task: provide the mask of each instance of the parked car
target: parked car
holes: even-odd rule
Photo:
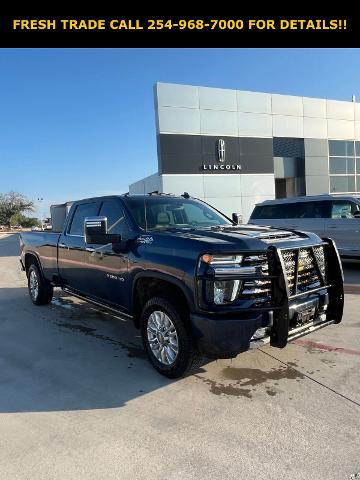
[[[320,237],[331,237],[335,242],[341,256],[353,258],[360,258],[360,197],[349,195],[329,195],[298,197],[265,201],[256,205],[249,219],[250,224],[262,225],[315,232]]]
[[[70,294],[115,311],[132,320],[140,330],[144,346],[150,361],[161,374],[174,378],[182,375],[201,365],[203,358],[231,358],[251,348],[268,343],[282,349],[290,340],[341,321],[344,300],[342,270],[336,247],[330,239],[322,240],[313,233],[290,232],[263,227],[237,224],[206,203],[191,198],[186,194],[179,196],[152,194],[136,196],[128,195],[92,198],[74,202],[65,220],[62,232],[25,232],[20,235],[21,264],[27,275],[30,298],[36,306],[51,302],[54,287],[60,287]]]

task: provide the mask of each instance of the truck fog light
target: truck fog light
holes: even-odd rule
[[[237,293],[238,293],[241,281],[239,280],[228,280],[224,281],[218,281],[214,282],[214,303],[220,305],[218,304],[223,304],[227,303],[232,302],[236,299]]]

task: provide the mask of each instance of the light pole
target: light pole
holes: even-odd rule
[[[42,207],[43,197],[38,197],[37,200],[39,204],[40,218],[41,224],[41,228],[43,231],[43,216]]]

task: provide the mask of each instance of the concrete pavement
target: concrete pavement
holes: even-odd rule
[[[36,307],[29,301],[24,274],[19,269],[17,239],[15,235],[0,238],[0,478],[15,480],[96,479],[107,480],[151,478],[158,479],[309,479],[313,480],[346,479],[360,470],[360,342],[360,295],[347,295],[344,323],[316,332],[281,350],[269,347],[240,355],[233,361],[210,362],[194,375],[177,381],[167,380],[156,373],[145,358],[137,331],[130,323],[57,291],[51,306]]]

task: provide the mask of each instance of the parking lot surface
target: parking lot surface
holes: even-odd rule
[[[160,376],[146,360],[137,331],[131,323],[58,291],[49,306],[35,307],[28,298],[25,276],[19,267],[17,235],[0,235],[0,478],[5,480],[30,479],[154,479],[279,479],[344,480],[360,470],[360,294],[346,294],[344,323],[329,327],[297,340],[282,350],[269,347],[245,353],[230,361],[210,362],[193,375],[177,381],[170,381]],[[357,267],[351,267],[350,276],[356,285]]]

